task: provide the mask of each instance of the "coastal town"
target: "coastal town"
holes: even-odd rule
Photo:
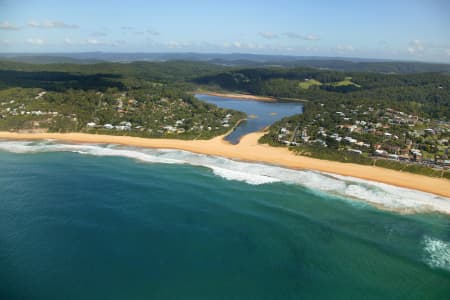
[[[307,112],[301,116],[286,119],[279,123],[271,130],[272,138],[276,143],[294,148],[300,148],[306,145],[314,149],[325,148],[378,160],[383,159],[412,164],[416,164],[442,170],[450,168],[449,150],[450,122],[432,120],[380,105],[359,104],[355,106],[342,104],[332,108],[320,103],[315,107],[313,116]]]
[[[172,99],[167,97],[148,94],[135,96],[124,92],[117,93],[89,92],[76,92],[72,97],[89,98],[83,110],[68,107],[67,102],[60,105],[52,105],[50,110],[50,103],[54,103],[56,98],[69,96],[53,92],[23,90],[10,96],[6,100],[3,96],[0,102],[0,128],[41,131],[60,132],[79,131],[93,133],[143,136],[152,137],[205,138],[225,133],[241,119],[245,117],[243,113],[235,111],[222,109],[193,99],[186,100],[182,98]]]
[[[50,132],[79,132],[148,137],[169,137],[187,139],[205,139],[222,134],[230,130],[237,122],[245,117],[244,113],[218,108],[195,99],[171,98],[150,93],[83,91],[78,91],[64,94],[40,89],[18,89],[3,97],[0,103],[0,128],[19,131]],[[309,104],[303,114],[286,118],[272,125],[268,135],[272,144],[287,146],[301,154],[314,156],[327,150],[333,151],[334,157],[319,157],[338,161],[343,157],[348,157],[351,162],[370,164],[372,160],[377,160],[377,165],[400,169],[396,163],[426,167],[436,170],[447,170],[450,166],[449,151],[450,123],[442,120],[438,121],[405,112],[380,104],[348,104],[338,103],[334,105],[317,102]],[[78,100],[77,108],[68,106],[67,100]],[[60,105],[54,105],[55,101],[60,101]],[[66,100],[59,100],[63,95]]]

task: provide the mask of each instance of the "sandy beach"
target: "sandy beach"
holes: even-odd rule
[[[185,150],[196,153],[218,156],[250,162],[258,162],[272,164],[294,169],[307,169],[364,179],[422,191],[450,198],[450,181],[442,178],[435,178],[370,166],[343,163],[323,160],[302,156],[295,155],[286,148],[279,148],[258,144],[258,140],[263,134],[262,132],[252,133],[244,136],[239,144],[232,145],[225,141],[222,136],[217,137],[210,140],[194,140],[190,141],[171,139],[151,139],[134,137],[75,133],[28,133],[0,132],[0,139],[23,140],[32,140],[51,139],[79,143],[103,143],[125,145],[138,147]]]
[[[251,100],[267,102],[273,102],[277,101],[277,100],[271,97],[262,96],[258,96],[246,94],[232,93],[224,93],[205,91],[198,91],[199,94],[221,97],[236,99],[240,99]]]

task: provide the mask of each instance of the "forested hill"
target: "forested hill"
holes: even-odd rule
[[[307,68],[253,68],[249,69],[232,70],[212,75],[201,76],[194,79],[197,84],[216,87],[226,90],[276,97],[297,98],[326,103],[328,101],[341,101],[348,102],[360,100],[382,103],[388,103],[396,108],[434,118],[448,118],[450,114],[450,75],[438,73],[390,74],[351,72],[324,71]]]
[[[279,67],[261,68],[244,68],[219,65],[203,62],[181,61],[155,62],[111,63],[106,62],[91,64],[30,64],[7,61],[0,61],[0,88],[20,87],[62,91],[69,89],[98,90],[103,91],[113,86],[121,90],[127,90],[151,86],[158,82],[187,91],[193,91],[198,87],[248,93],[275,97],[298,98],[314,101],[365,101],[388,103],[394,107],[405,111],[419,114],[425,117],[447,119],[450,114],[450,75],[441,73],[387,74],[367,72],[344,72],[306,68],[285,68]]]
[[[146,61],[150,62],[173,61],[177,61],[182,60],[186,61],[207,62],[214,64],[238,67],[262,67],[275,66],[291,68],[292,67],[305,67],[350,72],[365,72],[394,73],[403,74],[429,72],[439,72],[450,73],[450,64],[401,61],[387,61],[370,59],[352,58],[316,57],[273,55],[239,54],[241,53],[226,54],[204,53],[111,53],[94,52],[90,53],[67,53],[35,54],[0,54],[0,61],[5,61],[20,62],[38,64],[54,64],[67,63],[84,64],[100,62],[127,62]]]
[[[115,86],[122,89],[126,86],[129,88],[138,87],[153,82],[174,84],[179,83],[184,84],[199,76],[205,76],[222,72],[229,69],[225,67],[202,62],[173,61],[167,62],[144,62],[122,63],[113,63],[105,62],[93,64],[36,64],[20,63],[9,61],[0,61],[0,88],[15,87],[27,87],[51,89],[50,90],[71,88],[78,89],[95,89],[102,90],[108,87]]]
[[[408,74],[412,73],[435,72],[450,73],[450,64],[440,64],[416,62],[356,62],[336,60],[317,60],[315,61],[299,61],[294,63],[293,66],[299,67],[299,66],[316,68],[350,72],[368,72],[385,73]]]

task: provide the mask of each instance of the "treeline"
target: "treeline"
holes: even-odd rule
[[[432,118],[447,118],[450,114],[450,75],[435,73],[427,73],[402,75],[367,73],[347,73],[300,68],[291,69],[271,68],[266,69],[258,68],[251,69],[233,70],[217,74],[204,76],[194,79],[195,83],[208,86],[215,86],[228,90],[275,97],[295,98],[306,99],[312,101],[319,101],[323,103],[360,100],[371,101],[375,103],[390,103],[394,108]],[[312,85],[306,89],[299,87],[299,83],[312,79],[319,81],[321,85]],[[344,83],[347,78],[351,78],[351,84]]]
[[[9,61],[0,61],[0,89],[16,87],[37,88],[61,92],[69,89],[92,90],[104,91],[110,88],[127,91],[153,88],[161,83],[167,91],[173,89],[187,91],[191,91],[200,86],[275,97],[307,99],[312,102],[329,103],[341,103],[360,101],[388,104],[397,109],[430,118],[447,119],[450,114],[450,75],[438,73],[398,74],[391,74],[329,71],[309,68],[249,68],[241,69],[202,62],[177,61],[157,62],[109,63],[81,64],[47,64],[43,65],[20,63]],[[316,80],[318,84],[303,88],[299,86],[307,80]]]
[[[68,80],[72,76],[86,77],[91,76],[100,76],[104,78],[115,78],[120,80],[125,85],[133,84],[141,80],[148,81],[153,81],[161,83],[188,82],[195,77],[207,75],[225,71],[227,68],[207,63],[181,61],[159,62],[143,62],[121,63],[106,63],[84,64],[31,64],[6,61],[0,61],[0,70],[11,72],[16,70],[15,74],[24,77],[32,77],[36,80],[41,80],[47,74],[59,74],[59,76],[66,76]],[[6,78],[2,78],[1,80],[2,84]],[[18,79],[16,83],[21,83]]]
[[[178,61],[182,60],[187,61],[208,62],[219,65],[225,65],[243,68],[278,66],[286,68],[295,68],[302,67],[331,70],[345,72],[397,73],[398,74],[403,74],[433,72],[450,73],[450,64],[405,61],[401,62],[395,61],[376,61],[367,59],[349,58],[345,59],[341,58],[289,56],[283,55],[262,55],[235,53],[231,54],[191,53],[74,53],[70,54],[6,54],[0,55],[0,60],[41,64],[73,63],[80,64],[90,64],[98,62],[113,62],[124,61],[128,62],[145,61]]]

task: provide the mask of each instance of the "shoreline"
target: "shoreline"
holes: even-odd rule
[[[68,142],[81,143],[114,144],[146,148],[173,149],[208,155],[219,156],[247,162],[264,163],[294,169],[310,170],[362,179],[420,191],[450,198],[450,181],[444,178],[434,178],[410,173],[406,173],[378,167],[330,161],[296,155],[285,148],[278,148],[258,143],[259,138],[265,133],[261,132],[251,133],[242,137],[239,144],[233,145],[223,139],[224,135],[207,140],[152,139],[135,137],[78,133],[21,133],[0,131],[0,139],[13,140],[40,140],[51,139]]]
[[[198,91],[193,94],[200,94],[212,96],[230,98],[238,100],[240,99],[243,100],[249,100],[265,102],[275,102],[278,100],[276,99],[271,97],[263,96],[257,96],[248,94],[232,93],[226,93],[206,91]]]

